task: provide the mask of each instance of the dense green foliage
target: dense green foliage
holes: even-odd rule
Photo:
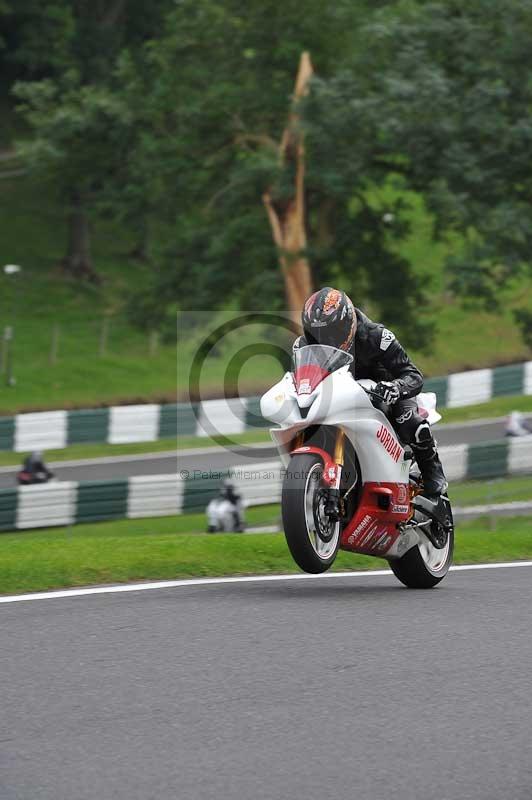
[[[531,169],[527,153],[532,136],[531,89],[527,66],[532,20],[532,0],[511,0],[498,6],[490,0],[414,2],[339,2],[253,0],[244,7],[236,0],[156,0],[147,7],[138,0],[87,3],[83,0],[5,0],[0,6],[3,68],[27,132],[17,151],[23,167],[53,183],[70,225],[63,266],[77,278],[105,279],[101,264],[93,264],[89,232],[106,216],[131,231],[132,256],[149,264],[150,283],[132,297],[133,319],[147,327],[163,327],[177,309],[210,309],[228,305],[250,309],[283,307],[283,283],[261,198],[267,188],[279,202],[290,202],[293,175],[279,163],[278,146],[288,115],[299,55],[309,50],[316,75],[299,113],[306,137],[307,161],[306,186],[308,253],[316,284],[338,283],[351,292],[356,302],[383,316],[409,342],[429,341],[435,311],[425,298],[431,288],[421,265],[402,246],[411,234],[410,200],[414,192],[432,216],[434,238],[446,243],[451,280],[446,282],[464,302],[492,301],[517,278],[529,276],[532,235],[529,224]],[[529,298],[522,298],[517,318],[525,330],[530,328]]]
[[[455,0],[436,1],[420,4],[399,4],[400,12],[378,14],[367,26],[367,46],[355,53],[353,66],[320,87],[316,93],[317,123],[341,120],[350,128],[371,127],[378,133],[377,157],[382,169],[396,172],[398,182],[421,193],[436,220],[435,233],[440,236],[456,230],[463,238],[464,248],[451,259],[455,290],[468,297],[493,300],[500,286],[523,269],[530,275],[532,236],[530,216],[532,170],[529,155],[532,132],[532,87],[527,66],[532,25],[532,4],[526,0],[495,4],[489,0],[472,0],[465,5]],[[347,102],[348,97],[357,97],[356,106]],[[339,137],[340,146],[347,144],[345,137]]]
[[[120,404],[127,402],[148,402],[173,401],[176,396],[176,366],[175,341],[160,341],[156,352],[150,352],[150,332],[136,329],[120,310],[130,291],[139,292],[150,283],[151,264],[130,259],[133,238],[124,225],[114,219],[99,219],[93,229],[93,261],[106,280],[98,287],[66,277],[56,266],[61,257],[66,228],[61,201],[46,186],[29,175],[1,183],[0,206],[0,238],[5,261],[23,265],[23,273],[15,278],[17,285],[0,272],[0,333],[4,324],[14,324],[13,367],[16,385],[8,387],[0,359],[0,414],[32,410]],[[424,274],[431,275],[438,291],[430,307],[436,321],[436,337],[429,353],[421,353],[416,346],[410,348],[411,355],[428,377],[470,368],[491,366],[526,360],[528,354],[508,311],[504,316],[475,309],[462,310],[449,298],[441,299],[442,263],[446,248],[430,244],[430,221],[419,208],[410,216],[411,234],[401,245],[407,258],[423,266]],[[238,385],[242,395],[259,394],[280,377],[280,365],[270,358],[255,357],[246,362]],[[206,397],[221,397],[225,368],[233,352],[228,344],[206,363],[203,387]],[[187,399],[188,370],[201,330],[190,336],[181,336],[177,374],[177,399]],[[105,354],[100,353],[103,319],[110,315]],[[56,330],[58,334],[55,363],[51,358]],[[249,333],[240,344],[256,341]],[[491,412],[487,409],[475,409],[476,416]],[[210,321],[216,323],[219,315],[213,315]],[[511,407],[523,407],[515,401]]]

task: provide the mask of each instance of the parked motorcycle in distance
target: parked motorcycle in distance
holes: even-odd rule
[[[16,475],[16,480],[19,485],[30,485],[47,483],[51,481],[55,481],[55,477],[53,473],[49,472],[41,472],[31,473],[22,469]]]
[[[54,478],[54,474],[48,468],[45,463],[42,451],[35,450],[26,457],[20,470],[16,476],[18,485],[27,485],[47,483]]]
[[[243,532],[243,523],[237,518],[236,513],[235,505],[228,500],[221,497],[216,497],[211,500],[207,506],[206,512],[208,525],[207,530],[208,533],[224,532]]]
[[[505,431],[505,435],[509,437],[528,437],[532,436],[532,420],[526,418],[524,414],[518,411],[512,411],[509,415],[506,421]]]
[[[287,544],[296,563],[307,573],[322,573],[331,567],[340,549],[387,559],[393,572],[402,583],[411,588],[432,588],[444,578],[451,564],[454,544],[454,529],[451,505],[446,495],[436,502],[422,496],[422,484],[412,451],[404,448],[385,414],[385,408],[373,392],[374,382],[367,380],[356,381],[348,369],[354,357],[344,351],[324,345],[308,345],[295,351],[293,368],[261,398],[261,414],[278,426],[269,430],[285,467],[282,494],[282,517]],[[435,395],[428,393],[417,398],[421,413],[433,424],[442,418],[435,410]]]

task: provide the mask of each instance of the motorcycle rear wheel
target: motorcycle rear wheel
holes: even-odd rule
[[[329,569],[336,557],[340,542],[340,523],[331,521],[324,513],[324,508],[326,496],[322,480],[323,472],[323,464],[319,456],[312,454],[297,454],[292,457],[284,478],[282,492],[282,517],[286,540],[292,556],[300,568],[308,573],[319,574]]]
[[[447,575],[452,561],[454,546],[454,526],[451,507],[449,503],[448,509],[449,517],[449,526],[447,542],[443,548],[439,549],[434,546],[427,537],[423,535],[423,542],[410,549],[401,559],[389,559],[390,567],[397,578],[408,588],[423,589],[433,588]]]

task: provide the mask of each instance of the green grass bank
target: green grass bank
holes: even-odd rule
[[[176,341],[155,345],[148,332],[139,331],[125,312],[130,290],[141,291],[150,283],[152,266],[130,256],[135,242],[131,231],[109,219],[93,219],[92,238],[93,261],[103,278],[98,287],[69,280],[59,268],[66,244],[66,223],[62,208],[50,186],[27,177],[4,180],[0,203],[0,235],[3,255],[0,264],[0,332],[6,325],[14,327],[13,352],[14,385],[6,386],[6,375],[0,364],[0,415],[23,411],[108,405],[130,402],[163,402],[186,398],[190,363],[205,332],[201,327],[192,335],[185,330],[176,358]],[[524,303],[522,285],[508,285],[501,311],[494,313],[464,308],[446,293],[443,263],[449,246],[435,245],[430,236],[431,221],[416,196],[407,198],[411,204],[411,236],[400,247],[413,260],[419,280],[431,286],[433,299],[426,310],[436,326],[435,341],[428,354],[413,346],[410,352],[428,376],[440,375],[467,368],[490,366],[526,360],[530,355],[512,318],[512,309]],[[241,394],[259,393],[279,377],[279,367],[272,359],[255,357],[245,363],[238,383]],[[221,396],[228,354],[223,343],[216,357],[207,362],[203,384],[204,396]],[[6,263],[19,264],[23,270],[18,276],[7,277],[1,268]],[[256,340],[251,332],[239,335],[238,348]],[[209,315],[210,324],[215,325],[216,315]],[[363,304],[364,297],[354,299]]]

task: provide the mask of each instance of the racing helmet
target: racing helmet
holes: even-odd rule
[[[229,479],[224,479],[224,480],[220,489],[220,497],[228,499],[235,494],[235,486],[233,482]]]
[[[326,345],[349,351],[353,343],[356,331],[357,321],[355,309],[351,300],[343,291],[328,287],[324,287],[313,294],[306,300],[302,314],[302,325],[305,338],[308,344],[319,344]]]

